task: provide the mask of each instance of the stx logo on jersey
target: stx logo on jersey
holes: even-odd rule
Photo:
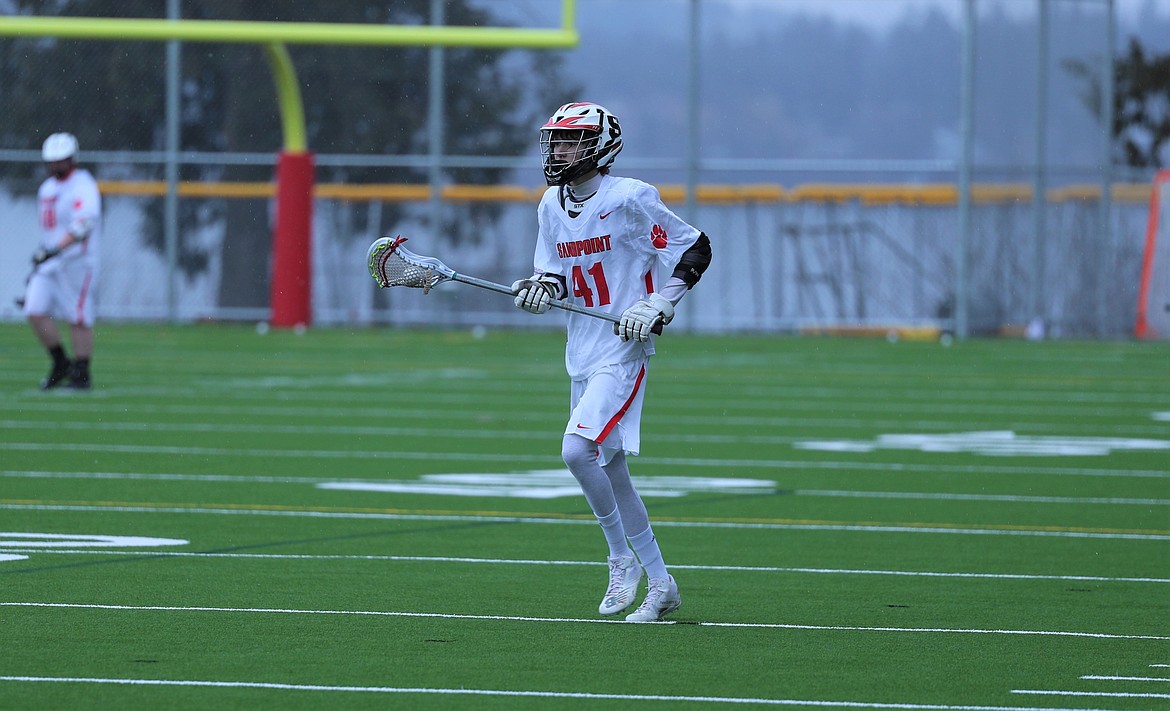
[[[597,237],[568,242],[557,242],[557,251],[560,258],[569,258],[600,253],[611,250],[611,236],[608,234]]]
[[[666,247],[668,241],[666,231],[660,226],[656,224],[652,227],[651,238],[651,242],[656,249],[662,249]]]

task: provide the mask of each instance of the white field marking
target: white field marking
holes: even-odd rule
[[[989,417],[1048,421],[1056,417],[1099,420],[1132,418],[1135,403],[1130,402],[1124,407],[1064,405],[1030,405],[1006,403],[937,405],[932,403],[914,403],[902,399],[897,401],[898,411],[909,416],[916,415],[923,419],[961,420],[982,419]],[[476,394],[461,389],[443,393],[427,390],[415,396],[433,408],[467,408],[482,414],[493,414],[500,411],[500,402],[507,399],[514,390]],[[771,417],[776,408],[776,398],[761,396],[752,399],[736,398],[729,409],[727,393],[719,393],[706,400],[710,403],[705,409],[720,413],[726,410],[735,411],[739,417]],[[840,412],[842,405],[840,400],[807,400],[797,403],[786,399],[786,411],[791,412],[833,416]],[[854,395],[847,398],[849,410],[859,415],[884,417],[889,415],[891,400],[859,401]],[[324,395],[318,396],[281,392],[279,396],[293,407],[313,408],[314,403],[327,403],[326,407],[351,395]],[[268,391],[252,395],[226,392],[214,396],[219,401],[230,400],[241,403],[245,409],[264,406],[274,395]],[[701,398],[694,395],[668,397],[655,396],[657,406],[670,410],[685,408],[694,413]],[[544,416],[531,418],[535,421],[546,421],[550,416],[563,421],[565,412],[558,400],[548,399],[546,404],[535,404],[533,413]],[[687,418],[710,422],[723,419],[716,415],[692,415]],[[108,398],[119,394],[103,388],[100,397],[95,390],[94,397]],[[354,412],[338,407],[337,412],[353,417]],[[188,398],[194,396],[189,390],[176,395]]]
[[[25,451],[44,451],[103,452],[141,454],[164,454],[168,455],[258,457],[266,458],[364,459],[384,460],[403,459],[430,461],[486,461],[552,463],[560,458],[553,455],[500,454],[459,452],[443,453],[434,452],[376,451],[277,449],[255,449],[249,448],[126,445],[114,445],[102,443],[43,443],[12,442],[0,444],[0,450]]]
[[[900,492],[825,490],[807,490],[799,489],[791,491],[793,495],[807,496],[863,498],[906,499],[927,499],[953,501],[991,501],[1015,503],[1086,504],[1103,504],[1157,506],[1170,505],[1170,499],[1113,498],[1097,497],[1065,497],[975,494]]]
[[[31,430],[62,429],[76,431],[156,432],[199,433],[245,432],[271,434],[322,434],[403,437],[439,437],[448,439],[529,440],[548,435],[548,428],[527,430],[513,428],[493,429],[484,427],[448,428],[377,426],[357,426],[230,423],[90,422],[62,422],[54,420],[0,420],[0,429],[22,429]],[[791,436],[682,434],[658,433],[654,439],[674,442],[724,444],[792,444],[801,438]]]
[[[544,617],[366,610],[328,610],[281,608],[242,608],[203,606],[117,605],[109,604],[0,601],[0,607],[60,608],[126,611],[211,612],[259,614],[316,615],[356,616],[548,623],[583,624],[630,624],[621,619]],[[736,628],[790,630],[928,634],[963,634],[1141,640],[1170,641],[1170,636],[1144,635],[1073,631],[958,628],[926,628],[760,623],[687,621],[663,620],[652,624],[665,625],[684,625],[717,628]]]
[[[1060,690],[1010,690],[1014,694],[1043,695],[1078,697],[1100,697],[1123,698],[1137,698],[1170,699],[1170,694],[1158,693],[1107,692],[1064,691]]]
[[[348,489],[382,491],[407,491],[410,486],[411,482],[389,482],[385,480],[339,479],[328,477],[296,477],[150,473],[10,471],[0,471],[0,477],[21,478],[166,481],[187,481],[225,483],[313,484],[329,489]],[[1030,503],[1144,505],[1170,505],[1170,500],[1162,499],[1049,497],[1010,495],[826,490],[797,489],[787,493],[803,496],[996,501]],[[668,487],[676,478],[681,484],[702,487],[694,490],[721,491],[728,485],[738,489],[737,493],[773,493],[776,483],[767,480],[678,477],[633,477],[635,484],[643,495],[657,487]],[[452,481],[476,482],[481,477],[503,486],[512,484],[529,473],[517,472],[510,474],[456,474],[424,475],[423,479],[453,477]],[[574,479],[571,494],[581,493]],[[423,493],[441,493],[440,487],[436,487]],[[671,490],[661,495],[676,495]],[[566,482],[551,482],[559,486]],[[560,470],[543,470],[554,473]],[[537,498],[552,498],[546,495]]]
[[[945,434],[882,434],[871,440],[815,440],[796,442],[793,446],[798,449],[866,453],[878,450],[910,450],[931,453],[970,453],[986,456],[1105,456],[1117,451],[1157,451],[1170,450],[1170,441],[1166,440],[1104,437],[1032,436],[1020,436],[1011,431],[976,431]]]
[[[547,435],[547,429],[526,430],[513,428],[495,429],[484,427],[450,428],[410,427],[382,425],[375,426],[304,424],[264,424],[240,422],[225,424],[217,422],[173,423],[152,421],[90,422],[46,420],[10,419],[0,421],[0,429],[44,430],[54,428],[74,431],[155,432],[203,433],[244,432],[272,434],[320,434],[407,437],[440,437],[453,439],[526,440]],[[656,441],[689,443],[789,445],[806,441],[808,437],[747,434],[741,433],[726,435],[660,432],[653,435]],[[906,428],[910,427],[952,430],[963,425],[952,422],[878,422],[864,421],[864,427]],[[1145,434],[1165,434],[1164,427],[1127,428]],[[1085,425],[1080,428],[1088,432],[1100,432],[1101,426]],[[810,421],[793,419],[790,424],[808,425]],[[1044,429],[1069,429],[1064,425],[1052,425]],[[860,421],[850,420],[850,424],[856,427]],[[1035,423],[1029,423],[1026,427],[1036,427]]]
[[[834,407],[832,400],[848,399],[862,406],[886,407],[891,400],[898,399],[903,410],[908,407],[925,411],[986,411],[990,408],[1022,410],[1031,406],[1020,402],[1039,401],[1033,411],[1045,414],[1054,412],[1086,412],[1089,407],[1094,414],[1129,413],[1127,408],[1103,408],[1103,403],[1129,405],[1140,403],[1158,407],[1166,399],[1148,389],[1119,392],[1115,389],[1085,390],[1007,390],[1001,387],[984,388],[976,384],[963,389],[942,390],[898,388],[857,390],[846,387],[799,387],[749,384],[745,383],[697,391],[684,396],[664,397],[671,402],[726,401],[729,396],[746,405],[771,407],[778,398],[808,408]],[[208,393],[241,401],[269,398],[274,389],[291,402],[335,400],[353,391],[367,391],[372,387],[384,386],[404,390],[403,384],[426,391],[429,402],[466,403],[471,399],[486,402],[498,402],[500,395],[531,385],[532,379],[495,378],[485,371],[470,377],[435,376],[430,372],[403,378],[401,373],[370,374],[348,377],[348,382],[335,377],[302,379],[290,376],[273,379],[204,379],[195,387],[145,386],[101,390],[100,396],[145,395],[175,400],[199,393]],[[547,382],[559,384],[564,374],[546,370],[540,373]]]
[[[106,480],[159,481],[203,482],[212,483],[235,483],[254,484],[258,483],[281,484],[314,484],[338,480],[333,477],[281,476],[209,474],[151,473],[137,472],[68,472],[24,470],[20,471],[0,471],[0,477],[15,478],[50,479],[83,479]]]
[[[0,428],[40,430],[51,428],[79,431],[156,432],[203,433],[242,432],[273,434],[325,434],[405,437],[403,436],[432,436],[448,438],[509,439],[527,439],[548,434],[547,430],[489,429],[485,428],[443,429],[419,427],[369,426],[345,426],[306,424],[307,425],[239,423],[224,424],[220,423],[110,422],[63,422],[52,420],[0,420]]]
[[[431,485],[382,479],[339,479],[328,477],[239,476],[222,474],[144,474],[138,472],[84,471],[0,471],[0,477],[27,478],[129,479],[133,481],[289,484],[315,484],[323,489],[428,493],[453,493],[464,496],[520,496],[518,491],[531,487],[536,492],[534,498],[553,498],[552,491],[545,491],[540,487],[557,488],[558,496],[578,496],[580,488],[567,470],[549,469],[508,474],[444,474],[422,475],[422,481],[436,483]],[[1093,497],[996,495],[992,493],[949,493],[902,491],[854,491],[807,489],[793,489],[791,495],[808,496],[875,498],[936,499],[947,501],[1011,502],[1037,504],[1108,504],[1154,506],[1170,505],[1170,499],[1152,498],[1107,498]],[[762,479],[731,479],[703,477],[634,476],[634,482],[642,496],[681,496],[688,491],[706,491],[748,493],[773,493],[777,483]],[[491,491],[475,489],[480,483],[499,487]]]
[[[497,378],[488,370],[448,369],[351,374],[310,378],[283,376],[272,378],[231,378],[199,381],[200,391],[241,393],[249,390],[293,392],[324,389],[345,390],[383,386],[400,387],[405,384],[434,389],[435,385],[491,396],[501,392],[512,392],[531,383],[531,378]],[[1119,392],[1114,388],[1096,390],[1042,389],[1023,390],[976,387],[948,390],[892,388],[867,390],[862,394],[866,400],[887,402],[894,397],[918,400],[959,402],[963,401],[1006,402],[1037,399],[1059,403],[1099,405],[1104,402],[1128,403],[1138,401],[1161,404],[1164,400],[1148,389]],[[811,398],[856,397],[858,392],[847,387],[770,385],[761,387],[746,383],[721,390],[718,395],[725,397],[728,392],[744,399]],[[561,368],[539,368],[538,375],[551,383],[558,383],[564,377]],[[159,391],[165,394],[190,390],[174,388],[148,388],[150,392]],[[727,368],[727,363],[721,362],[720,367]],[[697,394],[701,400],[703,391]]]
[[[194,456],[230,456],[234,457],[344,459],[406,459],[414,461],[457,461],[521,463],[560,465],[560,456],[461,452],[381,451],[363,452],[359,451],[196,447],[131,445],[114,445],[103,443],[49,443],[9,442],[0,444],[0,450],[56,452],[64,451],[85,452],[110,452],[128,454],[160,454]],[[1034,467],[994,465],[967,465],[818,461],[802,461],[771,459],[729,459],[662,457],[638,457],[642,464],[676,467],[786,469],[813,471],[873,471],[882,473],[903,472],[982,474],[1008,474],[1138,478],[1170,478],[1170,470],[1140,470],[1069,467]]]
[[[27,560],[28,556],[12,554],[0,554],[0,562],[9,562],[23,560]]]
[[[230,559],[258,559],[323,561],[328,560],[351,560],[383,562],[414,562],[538,566],[575,566],[604,567],[606,562],[588,561],[472,558],[468,557],[338,554],[270,554],[248,553],[215,553],[172,551],[37,550],[41,554],[126,556],[149,555],[153,557],[176,557]],[[1078,582],[1137,583],[1170,584],[1170,578],[1136,577],[1114,577],[1079,575],[1012,574],[825,568],[764,566],[692,565],[672,563],[671,569],[702,571],[811,574],[832,575],[857,575],[1002,580],[1054,580]],[[3,545],[0,550],[23,550],[18,546]]]
[[[1170,668],[1170,664],[1150,664],[1149,667],[1154,668]]]
[[[1141,677],[1119,676],[1084,675],[1079,678],[1083,680],[1121,681],[1154,682],[1170,682],[1170,678],[1162,677]]]
[[[0,532],[0,548],[5,549],[59,548],[96,547],[138,547],[188,545],[189,540],[132,536],[64,534],[23,532]]]
[[[1165,541],[1170,540],[1170,533],[1154,532],[1133,532],[1095,529],[1085,530],[1049,527],[1037,528],[975,528],[926,525],[760,522],[671,520],[659,518],[655,520],[655,526],[662,527],[772,530],[813,530],[822,531],[978,535]],[[389,520],[454,521],[566,525],[596,525],[596,520],[540,517],[433,514],[414,514],[379,512],[249,509],[161,506],[38,504],[0,503],[0,510],[93,511],[128,513],[169,513],[351,519]]]
[[[1162,412],[1156,412],[1152,413],[1152,418],[1156,421],[1166,422],[1170,422],[1170,411],[1166,411]]]
[[[491,383],[491,375],[489,371],[481,369],[452,368],[393,371],[363,372],[352,372],[337,376],[302,377],[298,376],[231,377],[215,380],[201,381],[199,389],[214,391],[226,390],[233,392],[243,389],[275,390],[288,391],[333,388],[349,389],[354,388],[365,389],[373,386],[432,385],[436,383],[455,381],[478,381]],[[465,387],[466,383],[461,382],[460,386]]]
[[[203,415],[213,418],[225,415],[248,417],[276,416],[286,420],[299,417],[317,421],[324,419],[360,417],[369,421],[388,422],[403,420],[413,423],[423,420],[436,419],[446,421],[462,419],[481,423],[485,414],[484,410],[471,407],[412,408],[408,411],[398,408],[359,407],[355,408],[320,407],[298,407],[291,405],[285,407],[247,406],[182,405],[178,404],[156,405],[143,404],[135,407],[135,414],[166,414]],[[756,416],[741,413],[718,416],[718,425],[748,428],[785,428],[810,426],[851,429],[880,427],[890,429],[914,428],[951,430],[978,425],[955,419],[941,420],[937,417],[921,420],[882,420],[853,418]],[[12,408],[26,415],[30,410],[55,411],[67,408],[69,412],[106,412],[107,405],[70,402],[66,405],[49,399],[39,398],[12,404]],[[1004,423],[1022,430],[1101,432],[1101,425],[1074,423],[1049,423],[1031,421],[1020,423]],[[697,425],[692,430],[711,425],[717,419],[711,416],[679,414],[671,417],[672,424],[681,425]],[[560,409],[550,408],[535,415],[521,416],[519,420],[545,423],[551,418],[558,419],[564,414]],[[1138,426],[1130,425],[1114,431],[1147,434],[1163,434],[1166,430],[1159,426]],[[1051,409],[1028,414],[1034,416],[1052,415]],[[5,409],[8,401],[0,401],[0,412]]]
[[[837,701],[738,697],[658,695],[487,689],[366,686],[346,686],[203,680],[172,680],[68,677],[0,676],[0,681],[43,683],[78,683],[146,686],[162,686],[259,689],[293,691],[470,696],[639,701],[654,701],[819,707],[836,708],[899,709],[910,711],[1112,711],[1101,709],[1063,709],[1051,707],[1018,707],[849,701]]]
[[[383,493],[405,493],[460,496],[544,499],[581,496],[580,486],[568,469],[550,469],[502,474],[476,473],[444,474],[426,474],[415,480],[349,481],[329,481],[317,484],[317,488],[328,490],[364,491]],[[770,494],[776,491],[775,481],[755,479],[667,476],[634,476],[632,480],[642,497],[661,497],[676,498],[692,493],[750,494]]]

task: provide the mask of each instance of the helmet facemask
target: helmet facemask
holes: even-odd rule
[[[597,153],[601,137],[600,133],[586,129],[546,129],[541,130],[540,145],[545,176],[549,185],[564,185],[598,168]]]
[[[61,160],[45,162],[45,169],[48,174],[59,180],[64,180],[75,168],[77,164],[75,159],[71,158],[67,158]]]
[[[563,186],[595,170],[606,173],[622,147],[621,129],[617,118],[604,107],[597,104],[586,102],[576,102],[562,105],[540,129],[541,153],[546,180],[549,186]]]

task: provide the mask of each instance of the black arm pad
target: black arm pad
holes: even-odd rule
[[[701,233],[696,241],[683,255],[673,271],[672,276],[682,279],[686,284],[689,290],[698,282],[709,265],[712,257],[712,252],[709,239],[705,233]]]

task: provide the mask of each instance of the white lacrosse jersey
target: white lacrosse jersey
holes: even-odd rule
[[[656,188],[636,179],[604,175],[596,193],[580,204],[565,195],[565,205],[561,205],[562,190],[554,185],[545,192],[538,208],[539,233],[534,259],[534,273],[564,276],[568,291],[567,299],[581,307],[618,316],[647,294],[658,290],[669,278],[684,253],[696,242],[701,233],[666,208]],[[573,380],[587,377],[600,367],[654,355],[653,342],[623,341],[614,334],[611,322],[568,311],[566,369]]]
[[[47,269],[54,269],[54,263],[82,259],[96,268],[101,238],[101,198],[98,185],[91,173],[83,168],[77,167],[61,181],[52,175],[42,183],[38,191],[39,220],[42,231],[41,247],[52,250],[61,242],[72,226],[85,225],[89,227],[89,236],[83,243],[71,245],[57,257],[46,262],[43,267]]]

